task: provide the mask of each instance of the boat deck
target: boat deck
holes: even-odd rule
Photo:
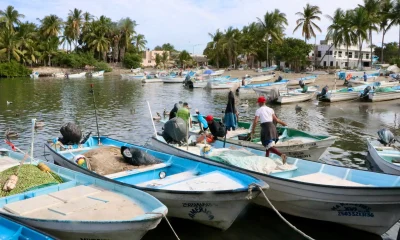
[[[114,221],[130,220],[145,213],[141,208],[128,198],[120,194],[102,189],[97,187],[80,185],[60,191],[46,194],[11,203],[4,205],[2,210],[17,215],[30,218],[50,220],[63,220],[72,221],[76,220],[83,221],[108,221],[111,219]]]

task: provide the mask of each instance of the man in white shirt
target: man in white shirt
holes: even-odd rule
[[[273,109],[266,106],[266,97],[262,96],[258,98],[257,102],[260,107],[256,112],[251,131],[252,137],[254,134],[255,128],[259,120],[261,124],[261,141],[264,147],[266,147],[266,157],[269,157],[270,152],[271,152],[281,157],[283,163],[286,163],[286,155],[278,151],[274,146],[277,141],[278,141],[279,137],[274,122],[279,123],[284,126],[287,126],[287,124],[278,118],[276,116]]]

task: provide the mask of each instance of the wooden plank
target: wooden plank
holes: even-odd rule
[[[80,186],[75,187],[66,189],[61,191],[50,193],[48,195],[58,199],[64,202],[68,202],[76,199],[81,198],[92,195],[101,191],[97,188],[89,186],[80,185]]]
[[[64,203],[58,199],[55,198],[47,195],[43,195],[36,197],[4,205],[4,209],[14,214],[23,216],[30,213],[46,208],[59,204],[60,204]]]
[[[96,208],[96,206],[101,204],[105,204],[105,202],[104,201],[100,201],[86,197],[82,197],[82,198],[62,204],[57,205],[52,207],[49,207],[48,210],[63,215],[69,215],[74,213],[83,212],[86,210],[91,210],[95,208]]]

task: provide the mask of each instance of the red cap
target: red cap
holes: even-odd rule
[[[208,115],[207,117],[206,115],[206,121],[209,122],[213,121],[213,116],[212,115]]]
[[[260,96],[257,101],[257,103],[265,103],[266,102],[266,98],[264,96]]]

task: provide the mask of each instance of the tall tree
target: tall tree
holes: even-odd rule
[[[20,61],[20,56],[24,54],[19,50],[19,37],[17,33],[18,32],[10,31],[0,31],[0,54],[5,53],[7,53],[7,59],[10,63],[11,59],[12,56],[15,60]]]
[[[224,35],[218,28],[214,34],[208,33],[208,34],[212,39],[212,41],[208,43],[207,48],[211,51],[208,51],[212,54],[208,54],[211,56],[207,56],[214,59],[216,64],[216,67],[219,68],[219,62],[221,58],[222,50],[222,40]]]
[[[320,21],[321,20],[319,16],[322,13],[319,7],[314,5],[310,5],[308,2],[307,5],[303,8],[303,12],[298,12],[295,14],[301,17],[296,21],[297,25],[293,32],[293,33],[299,29],[302,28],[302,35],[305,39],[305,42],[313,37],[315,38],[316,36],[314,29],[314,28],[320,32],[322,32],[322,31],[319,26],[315,23],[316,20]]]
[[[136,49],[138,52],[143,51],[145,49],[147,42],[147,40],[146,40],[144,35],[143,34],[139,34],[135,36],[133,37],[135,38],[133,38]]]
[[[6,23],[5,24],[6,28],[10,31],[14,31],[14,29],[15,25],[19,25],[21,22],[20,23],[20,18],[24,18],[25,17],[22,13],[21,15],[17,10],[15,10],[13,6],[9,6],[3,11],[4,10],[0,10],[0,22]]]
[[[399,27],[399,39],[398,43],[399,45],[398,52],[398,56],[400,59],[400,0],[395,0],[394,3],[394,8],[389,12],[388,16],[391,21],[389,25],[390,27],[396,25],[398,25]]]
[[[371,27],[367,12],[364,8],[359,7],[355,9],[351,15],[351,17],[352,29],[357,36],[359,48],[359,65],[362,69],[363,68],[362,57],[363,57],[362,50],[363,42],[368,40],[368,32]]]
[[[135,34],[135,27],[137,26],[136,22],[131,19],[128,17],[129,18],[124,18],[120,20],[119,25],[121,31],[121,35],[120,54],[120,59],[122,60],[124,55],[126,51],[129,47],[132,41],[133,34]]]
[[[169,43],[166,43],[161,46],[162,50],[170,52],[174,52],[176,51],[173,45]]]
[[[371,67],[372,65],[372,58],[373,60],[372,51],[372,44],[373,46],[372,39],[372,31],[376,31],[378,30],[377,25],[380,21],[379,10],[380,12],[380,0],[364,0],[364,5],[358,5],[360,9],[361,8],[364,9],[365,13],[367,16],[367,22],[369,35],[368,39],[370,43],[370,53]]]
[[[394,7],[394,3],[390,0],[382,0],[380,6],[380,10],[379,14],[380,18],[380,22],[379,27],[381,32],[382,30],[382,35],[381,54],[381,61],[383,64],[384,60],[384,42],[385,36],[387,32],[391,27],[392,25],[390,24],[391,16],[390,12],[391,12]]]
[[[287,27],[288,23],[285,14],[280,12],[277,8],[272,12],[268,12],[264,15],[263,19],[257,18],[262,30],[264,34],[264,38],[267,43],[267,57],[266,59],[268,67],[269,65],[269,43],[270,39],[273,41],[282,42],[283,38],[283,33],[285,29],[285,24]]]
[[[189,53],[185,50],[184,50],[179,54],[178,58],[182,66],[182,68],[185,68],[185,66],[192,58]]]
[[[81,29],[83,22],[83,15],[82,10],[80,10],[76,8],[73,9],[75,10],[70,10],[68,15],[68,19],[71,20],[66,22],[70,24],[69,27],[72,34],[72,38],[75,42],[75,48],[76,48],[78,44],[78,40],[81,33]]]
[[[239,41],[240,33],[238,29],[234,29],[233,27],[229,27],[225,32],[222,46],[223,50],[227,53],[228,57],[229,65],[235,64],[236,60],[237,53],[237,49]]]
[[[169,55],[167,51],[164,51],[161,56],[161,62],[163,63],[164,69],[166,69],[166,65],[168,61],[169,57]]]
[[[52,15],[46,16],[42,19],[39,21],[41,22],[40,31],[43,37],[45,38],[54,37],[58,37],[61,32],[62,26],[63,26],[63,22],[62,19],[57,16],[53,14]]]

